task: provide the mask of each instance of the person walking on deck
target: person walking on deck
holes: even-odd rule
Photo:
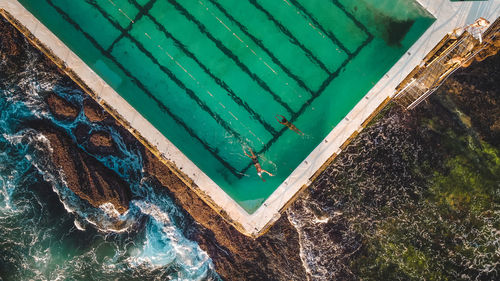
[[[257,157],[251,148],[249,148],[251,155],[250,155],[243,149],[244,154],[251,159],[257,171],[257,175],[265,182],[265,180],[262,175],[262,173],[266,173],[270,176],[274,176],[273,174],[263,169],[262,168]]]
[[[304,135],[304,133],[300,130],[283,116],[281,115],[276,115],[276,120],[281,124],[287,127],[293,131],[300,135]]]

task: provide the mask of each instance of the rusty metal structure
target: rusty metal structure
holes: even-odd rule
[[[414,108],[439,88],[440,85],[453,73],[459,68],[468,66],[472,62],[476,56],[484,56],[490,50],[498,50],[498,46],[500,29],[500,16],[495,22],[491,24],[483,18],[478,19],[475,23],[463,28],[459,28],[448,34],[431,50],[418,66],[414,68],[406,78],[397,86],[394,100],[399,104],[409,110]]]

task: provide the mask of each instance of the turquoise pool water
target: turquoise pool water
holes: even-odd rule
[[[424,32],[435,19],[414,1],[402,0],[244,0],[94,0],[78,1],[56,0],[19,0],[22,4],[59,37],[122,96],[250,214],[265,200]],[[257,176],[251,160],[242,153],[244,148],[253,150],[258,156],[263,169],[275,174],[264,182]],[[304,137],[277,123],[276,114],[284,116],[304,132]]]

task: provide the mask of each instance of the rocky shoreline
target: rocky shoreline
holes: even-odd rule
[[[226,280],[306,280],[306,275],[299,256],[299,245],[290,241],[297,241],[297,233],[284,216],[266,236],[255,240],[241,234],[228,224],[182,182],[159,160],[122,127],[94,101],[88,97],[84,97],[83,112],[90,122],[101,122],[118,132],[128,145],[140,148],[143,160],[144,174],[151,179],[156,181],[169,190],[176,203],[184,208],[187,217],[195,221],[187,234],[189,238],[199,243],[200,247],[207,252],[212,259],[220,276]],[[99,162],[92,154],[113,153],[113,142],[111,136],[101,132],[92,132],[90,128],[76,127],[73,132],[76,142],[65,132],[50,122],[34,120],[25,125],[35,129],[47,137],[50,143],[52,160],[62,171],[70,189],[96,208],[104,203],[112,203],[119,212],[127,211],[130,196],[130,190],[119,176]],[[27,42],[19,32],[2,19],[0,23],[1,43],[0,53],[4,62],[3,71],[14,74],[22,68],[26,58],[19,54],[21,50],[43,56]],[[54,93],[43,93],[51,114],[58,120],[66,121],[75,119],[82,109]],[[58,72],[48,59],[43,59],[37,67],[42,71]],[[78,89],[77,85],[65,78],[64,84],[74,84],[68,87]]]
[[[435,171],[430,168],[419,168],[423,162],[433,163],[438,170],[444,165],[439,153],[447,152],[436,148],[425,151],[425,145],[439,144],[442,136],[431,127],[461,126],[479,133],[480,139],[498,147],[500,137],[498,88],[494,84],[498,82],[500,59],[498,55],[457,73],[431,100],[413,112],[406,112],[396,106],[391,106],[374,119],[371,124],[322,174],[301,196],[264,236],[252,239],[241,234],[228,224],[172,173],[169,169],[122,127],[91,98],[82,94],[83,104],[79,105],[54,93],[42,93],[51,115],[62,123],[83,116],[93,123],[105,125],[118,132],[127,146],[136,147],[140,152],[145,177],[168,190],[170,195],[183,210],[190,226],[185,235],[199,244],[212,258],[218,274],[225,280],[359,280],[361,258],[370,253],[365,234],[376,228],[377,213],[412,197],[418,197],[418,190],[427,184],[428,176],[420,174]],[[120,176],[99,161],[95,155],[117,155],[117,145],[107,132],[94,130],[88,126],[76,126],[70,135],[49,120],[31,120],[24,125],[43,134],[50,143],[52,162],[61,169],[68,186],[72,191],[95,207],[111,202],[121,214],[127,210],[131,197],[130,189]],[[53,64],[27,42],[20,33],[4,20],[0,18],[0,79],[22,71],[30,53],[39,58],[37,70],[58,76],[67,87],[78,89],[77,85],[61,74]],[[433,123],[422,126],[422,121],[438,116],[439,126]],[[366,223],[357,223],[355,218],[371,221]],[[356,177],[357,183],[348,180]]]

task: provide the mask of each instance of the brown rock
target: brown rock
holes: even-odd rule
[[[118,152],[117,147],[111,136],[108,132],[103,131],[99,131],[91,134],[88,146],[89,152],[97,154],[117,154]]]
[[[108,117],[108,114],[104,111],[100,105],[93,100],[89,98],[84,100],[83,106],[84,112],[87,118],[92,122],[100,122],[104,120]]]
[[[119,175],[85,152],[75,144],[65,132],[44,121],[33,121],[26,125],[34,128],[39,131],[49,140],[52,150],[50,155],[53,163],[63,171],[65,181],[70,189],[81,198],[89,202],[92,206],[97,207],[105,203],[112,203],[118,212],[123,213],[128,210],[129,202],[131,196],[131,192],[128,186]]]
[[[113,139],[109,133],[102,131],[98,131],[100,132],[93,133],[90,138],[90,142],[94,145],[97,146],[106,147],[110,147],[114,145]]]
[[[200,247],[207,252],[212,259],[219,275],[225,280],[307,280],[306,274],[299,255],[298,234],[295,229],[285,217],[280,218],[267,234],[256,239],[250,238],[240,233],[226,222],[177,177],[171,172],[169,168],[165,165],[149,151],[144,150],[144,170],[169,190],[176,203],[183,207],[188,214],[203,227],[193,231],[191,239],[199,243]]]
[[[23,65],[22,61],[25,57],[23,54],[26,52],[24,47],[26,43],[23,36],[9,24],[4,18],[0,16],[0,61],[7,64],[3,68],[3,72],[0,72],[0,77],[6,75],[13,74],[20,71]]]
[[[91,133],[92,129],[88,124],[82,122],[75,127],[72,132],[76,139],[77,143],[85,147],[88,152],[94,155],[116,155],[119,153],[118,148],[112,137],[109,132],[103,131],[96,131]]]
[[[11,28],[7,25],[3,24],[0,27],[0,31],[2,35],[0,38],[0,43],[1,41],[0,48],[2,56],[3,57],[9,56],[14,57],[20,55],[22,51],[22,44],[19,44],[23,37],[17,32],[16,32]],[[6,20],[2,18],[0,19],[3,23]]]
[[[78,116],[79,112],[78,107],[74,105],[70,102],[62,98],[53,92],[48,92],[50,93],[46,93],[46,101],[49,106],[49,110],[56,119],[63,120],[69,120],[69,121],[73,120]]]

